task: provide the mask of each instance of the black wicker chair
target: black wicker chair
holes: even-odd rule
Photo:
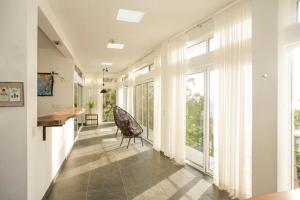
[[[118,130],[120,130],[122,135],[122,140],[120,146],[122,146],[123,140],[125,138],[129,138],[128,144],[127,147],[128,149],[131,139],[134,138],[134,142],[135,142],[135,138],[140,138],[143,146],[143,139],[141,136],[143,130],[142,128],[138,123],[128,112],[117,106],[115,106],[113,111],[114,115],[114,119],[117,127],[118,128],[116,133],[117,135]]]

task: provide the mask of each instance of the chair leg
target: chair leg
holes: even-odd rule
[[[128,145],[127,144],[127,149],[128,149],[130,142],[131,138],[129,138]]]
[[[117,128],[116,135],[116,137],[119,129]]]
[[[135,142],[135,136],[134,138],[134,144]]]
[[[124,137],[123,135],[122,140],[120,146],[122,146],[123,141]]]
[[[140,137],[142,144],[143,147],[143,139],[144,138]]]

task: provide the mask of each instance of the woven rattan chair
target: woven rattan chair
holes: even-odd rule
[[[123,140],[125,138],[129,138],[128,144],[127,147],[128,149],[131,139],[134,138],[134,142],[135,142],[135,138],[140,138],[143,146],[143,139],[141,136],[143,130],[142,128],[138,123],[128,112],[121,108],[117,106],[115,106],[113,111],[114,115],[114,119],[117,127],[118,128],[116,133],[117,135],[118,130],[120,130],[122,135],[122,140],[120,146],[122,146]]]

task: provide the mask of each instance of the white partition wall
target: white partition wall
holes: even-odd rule
[[[0,134],[1,138],[0,145],[0,178],[1,182],[0,191],[0,199],[19,200],[35,200],[31,182],[38,177],[33,177],[35,170],[35,161],[33,158],[34,153],[33,148],[36,145],[34,140],[40,136],[36,133],[37,113],[36,103],[37,101],[36,93],[37,49],[37,0],[2,0],[0,8],[1,41],[0,52],[0,80],[7,82],[24,82],[24,87],[25,105],[22,107],[0,107]]]
[[[276,192],[277,190],[277,84],[278,54],[277,50],[278,38],[278,20],[278,0],[252,0],[252,6],[253,20],[252,51],[253,57],[252,61],[253,69],[252,81],[253,85],[253,114],[252,116],[253,122],[252,169],[252,179],[253,195],[257,195]]]

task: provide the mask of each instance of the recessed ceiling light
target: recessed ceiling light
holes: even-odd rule
[[[106,62],[102,62],[102,65],[105,66],[112,66],[112,63]]]
[[[103,62],[102,64],[101,62],[102,65],[107,66],[112,66],[112,63]]]
[[[139,23],[143,17],[145,13],[144,12],[129,10],[123,9],[119,9],[117,17],[117,20],[122,21],[137,23]]]
[[[107,48],[118,49],[123,49],[124,48],[124,44],[112,43],[111,42],[107,44]]]

